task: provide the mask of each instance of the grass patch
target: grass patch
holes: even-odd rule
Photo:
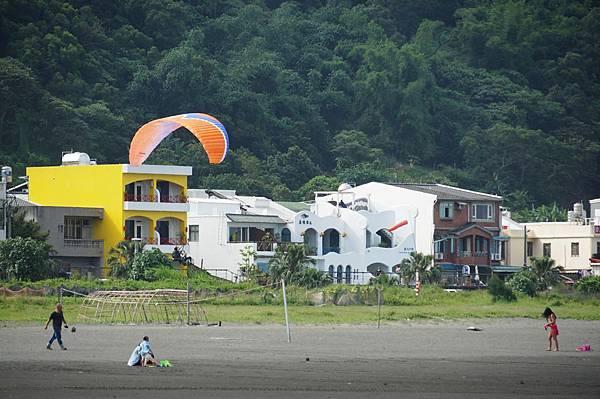
[[[600,320],[600,297],[582,295],[574,292],[542,294],[532,298],[519,295],[516,302],[494,302],[487,291],[468,291],[449,293],[436,287],[425,287],[419,297],[415,296],[413,291],[407,288],[389,287],[384,290],[383,297],[384,303],[381,314],[382,320],[391,322],[398,321],[432,319],[493,318],[522,317],[529,318],[538,318],[546,306],[551,306],[560,319],[568,318],[583,320]],[[276,290],[260,289],[253,293],[215,298],[203,305],[211,322],[259,324],[284,322],[281,291]],[[377,306],[364,305],[342,306],[328,305],[316,306],[310,305],[308,299],[311,294],[302,288],[290,287],[288,294],[291,321],[296,324],[353,324],[376,323],[378,313]],[[45,322],[57,299],[56,295],[44,297],[0,297],[0,322]],[[66,318],[70,322],[76,322],[82,297],[63,297]],[[372,287],[347,287],[367,297]],[[338,295],[344,286],[327,287],[327,295]],[[228,292],[218,289],[209,291],[209,297],[218,292]]]

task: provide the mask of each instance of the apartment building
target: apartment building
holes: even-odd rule
[[[567,275],[578,277],[589,273],[600,275],[600,215],[595,205],[600,203],[600,199],[590,200],[591,217],[586,217],[581,203],[575,204],[574,211],[570,211],[570,220],[566,222],[552,222],[518,223],[513,221],[508,214],[503,217],[503,226],[504,234],[510,237],[507,247],[507,264],[530,265],[530,258],[547,256],[553,259],[557,265],[563,266]]]
[[[434,237],[434,255],[435,263],[441,266],[443,270],[449,273],[467,274],[479,278],[480,274],[486,278],[491,275],[494,267],[499,267],[504,256],[504,247],[508,237],[501,233],[501,217],[500,206],[503,199],[499,196],[438,184],[400,183],[395,186],[419,192],[435,195],[437,199],[433,207]]]
[[[96,253],[101,252],[101,258],[98,262],[99,267],[93,273],[97,275],[107,275],[106,260],[109,252],[120,240],[139,240],[166,253],[171,253],[176,246],[187,242],[187,176],[191,175],[192,167],[183,166],[143,165],[135,167],[127,164],[114,164],[98,165],[83,153],[65,154],[62,166],[36,167],[27,167],[28,191],[27,201],[41,208],[38,212],[50,212],[52,217],[38,219],[56,236],[55,248],[70,248],[76,254],[92,251]],[[71,266],[65,264],[66,270]]]

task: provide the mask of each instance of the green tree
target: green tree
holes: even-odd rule
[[[319,175],[312,178],[296,191],[298,199],[305,200],[314,200],[314,192],[319,191],[336,191],[341,183],[336,177]]]
[[[438,283],[441,277],[441,272],[438,267],[433,266],[433,257],[430,255],[425,255],[419,252],[411,252],[410,256],[402,261],[400,264],[401,276],[408,281],[415,280],[418,272],[419,280],[426,283]]]
[[[501,279],[494,275],[488,282],[488,292],[492,297],[494,301],[502,301],[511,302],[517,299],[514,293],[510,287]]]
[[[528,270],[524,270],[514,274],[508,281],[506,285],[513,290],[521,292],[531,297],[535,296],[538,288],[538,279],[535,274]]]
[[[292,244],[294,243],[283,246],[278,246],[273,257],[269,262],[269,274],[272,282],[277,282],[283,279],[289,284],[293,284],[298,282],[297,280],[301,273],[310,265],[315,263],[314,259],[307,256],[307,252],[305,246],[302,244]]]
[[[4,279],[32,280],[33,281],[47,278],[51,276],[56,266],[50,257],[54,251],[50,245],[43,241],[31,238],[16,237],[2,241],[0,241],[0,276]]]
[[[119,242],[116,246],[110,249],[107,258],[107,265],[111,268],[110,272],[111,276],[119,278],[125,278],[129,277],[130,271],[136,255],[144,250],[144,243],[140,241],[124,240]]]
[[[26,218],[26,214],[21,211],[17,211],[12,215],[11,220],[11,236],[14,237],[31,238],[40,241],[46,241],[49,234],[48,230],[45,232],[41,231],[41,225],[34,220]]]
[[[305,182],[319,173],[319,169],[304,150],[293,144],[286,152],[270,157],[267,162],[269,172],[279,177],[284,184],[292,190],[296,190]]]
[[[153,271],[160,268],[172,266],[171,260],[161,251],[157,248],[151,248],[135,254],[133,261],[128,271],[128,278],[135,280],[144,280],[149,281],[153,279]]]
[[[238,263],[240,271],[242,276],[252,281],[256,281],[256,280],[260,273],[260,270],[256,264],[255,260],[257,253],[251,245],[247,245],[240,249],[240,254],[242,261]]]
[[[332,153],[336,156],[336,170],[342,170],[362,162],[370,162],[383,157],[383,151],[379,149],[375,149],[371,148],[368,137],[364,132],[353,130],[345,130],[335,135],[333,139]]]
[[[531,263],[529,268],[535,276],[537,281],[538,289],[544,290],[560,282],[560,272],[564,270],[562,266],[556,265],[554,259],[547,257],[531,257],[530,259]]]

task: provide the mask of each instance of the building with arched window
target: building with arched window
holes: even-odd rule
[[[307,255],[314,259],[314,267],[328,274],[334,283],[365,284],[374,276],[368,266],[376,264],[384,265],[383,269],[388,273],[414,250],[431,254],[433,231],[433,207],[435,196],[378,183],[370,183],[356,187],[348,187],[341,191],[315,193],[315,200],[310,203],[278,203],[262,197],[239,196],[232,190],[188,190],[190,209],[188,216],[188,230],[199,233],[189,242],[190,253],[195,263],[220,276],[234,280],[240,278],[239,267],[242,262],[242,251],[248,250],[254,253],[254,262],[265,271],[278,246],[294,243],[305,245]]]
[[[192,168],[185,166],[144,165],[136,166],[125,164],[100,165],[92,162],[86,153],[65,154],[62,166],[34,167],[27,168],[28,184],[27,200],[36,206],[49,208],[68,207],[73,209],[60,220],[52,217],[51,226],[43,226],[52,232],[50,239],[58,254],[64,270],[76,272],[79,267],[74,260],[64,260],[60,253],[69,254],[93,254],[99,259],[92,274],[108,275],[106,261],[110,249],[123,240],[134,240],[144,242],[147,248],[155,247],[166,253],[172,253],[175,247],[187,244],[187,177],[192,174]],[[85,214],[84,209],[91,210]]]

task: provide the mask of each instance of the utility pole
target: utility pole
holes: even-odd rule
[[[523,267],[527,267],[527,225],[524,225],[524,243],[523,262]]]
[[[0,240],[10,238],[10,223],[9,219],[10,215],[8,208],[8,202],[7,189],[8,183],[12,182],[12,168],[8,166],[3,166],[0,170],[0,202],[2,205],[2,227],[2,232],[0,235]]]

